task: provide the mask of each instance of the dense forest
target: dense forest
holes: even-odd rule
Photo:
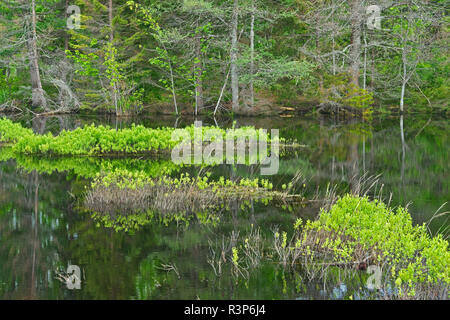
[[[120,116],[149,112],[176,114],[212,114],[228,112],[251,115],[275,114],[285,111],[293,112],[316,111],[336,112],[342,110],[364,115],[374,112],[448,112],[449,67],[448,60],[448,4],[445,0],[421,1],[414,0],[396,1],[280,0],[168,0],[164,1],[92,0],[3,0],[0,4],[0,111],[27,112],[46,114],[77,113],[112,113]]]
[[[194,306],[206,300],[450,300],[449,127],[449,0],[164,0],[0,0],[0,299],[94,300],[98,299],[191,300],[192,310],[157,304],[165,314],[193,315]]]

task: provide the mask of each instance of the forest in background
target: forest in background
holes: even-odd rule
[[[311,110],[334,111],[345,110],[358,114],[369,114],[373,112],[431,112],[448,113],[449,68],[448,59],[448,1],[403,1],[277,0],[168,0],[164,1],[92,0],[3,0],[0,4],[0,111],[27,111],[44,114],[73,113],[113,113],[119,116],[150,112],[177,114],[213,114],[231,111],[235,114],[258,115],[278,113],[282,110],[297,111]]]

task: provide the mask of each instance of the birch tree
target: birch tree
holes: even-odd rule
[[[30,30],[28,30],[28,55],[30,68],[30,72],[32,91],[32,107],[42,107],[47,110],[47,103],[42,86],[40,73],[39,68],[39,58],[37,48],[37,38],[36,25],[37,21],[36,16],[36,1],[32,0],[30,4],[31,17]]]
[[[250,94],[250,106],[254,108],[255,101],[254,82],[253,77],[255,73],[255,17],[256,13],[255,0],[250,0],[252,1],[251,6],[251,12],[250,33],[250,82],[249,86]]]
[[[238,111],[239,107],[239,79],[237,62],[238,56],[238,26],[239,4],[239,0],[234,0],[233,5],[232,17],[231,22],[231,44],[230,57],[231,79],[232,101],[232,111]]]
[[[350,0],[351,18],[351,51],[350,55],[351,65],[350,69],[351,71],[351,78],[352,82],[355,87],[359,87],[360,67],[361,44],[362,26],[362,21],[363,13],[362,6],[363,2],[359,0]]]

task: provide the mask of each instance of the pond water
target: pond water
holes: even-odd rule
[[[237,274],[225,266],[219,271],[211,263],[214,251],[234,235],[246,236],[252,230],[259,230],[269,246],[275,230],[291,230],[296,218],[315,219],[321,205],[313,200],[307,204],[288,207],[271,203],[251,203],[245,206],[237,202],[214,223],[153,222],[131,232],[118,231],[104,226],[82,207],[82,200],[92,176],[107,166],[156,170],[160,166],[170,166],[170,159],[43,159],[28,157],[15,158],[8,155],[8,148],[0,149],[0,299],[316,299],[369,298],[371,294],[358,279],[344,280],[338,269],[327,281],[311,281],[303,271],[291,272],[269,259],[254,270]],[[240,118],[235,121],[238,126],[251,125],[266,129],[280,129],[280,136],[297,140],[304,147],[281,155],[279,173],[269,178],[277,190],[297,176],[297,184],[308,199],[317,199],[333,186],[340,195],[373,181],[369,177],[380,175],[374,189],[382,192],[392,205],[407,205],[415,223],[428,222],[442,205],[449,200],[448,119],[409,116],[376,119],[369,123],[322,118]],[[77,116],[66,116],[41,119],[14,118],[39,133],[49,132],[57,133],[62,129],[70,130],[90,123],[105,124],[122,129],[136,122],[149,127],[168,126],[182,127],[193,123],[193,119],[179,119],[157,116],[132,119],[96,118]],[[214,177],[258,177],[260,171],[254,166],[235,166],[221,165],[209,169]],[[69,265],[78,265],[81,271],[81,290],[71,290],[56,278]],[[430,221],[430,232],[448,234],[448,222],[445,215]],[[173,172],[175,176],[184,170],[198,176],[200,168],[189,167]],[[218,126],[232,127],[230,120]],[[213,120],[204,118],[204,124],[214,124]],[[439,212],[450,210],[447,204]]]

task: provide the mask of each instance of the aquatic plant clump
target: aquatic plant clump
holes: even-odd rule
[[[31,136],[35,135],[31,129],[25,128],[19,123],[15,123],[8,119],[4,118],[0,120],[0,144],[12,144],[25,137]]]
[[[170,151],[184,141],[186,137],[180,137],[173,139],[173,133],[178,129],[165,127],[154,129],[134,124],[129,128],[117,130],[106,126],[101,126],[90,125],[70,131],[62,131],[58,136],[54,136],[50,133],[43,135],[34,134],[32,130],[24,128],[20,125],[7,119],[0,119],[0,142],[13,143],[13,151],[22,154],[47,155],[76,156],[115,155],[127,155],[166,152]],[[196,137],[196,129],[193,125],[184,129],[194,143],[199,139],[203,138],[204,133],[209,129],[219,133],[224,140],[231,135],[235,139],[249,136],[249,131],[256,132],[258,139],[270,141],[269,135],[261,129],[256,130],[252,127],[244,127],[237,129],[224,129],[208,127],[202,127],[200,136]]]
[[[135,230],[153,221],[157,216],[165,225],[173,221],[187,223],[194,217],[203,224],[208,224],[217,222],[220,213],[228,208],[230,201],[254,199],[256,201],[267,202],[277,198],[283,198],[286,194],[272,190],[273,186],[268,180],[251,179],[243,179],[237,182],[221,178],[217,181],[209,181],[209,175],[202,177],[191,177],[187,174],[182,174],[178,179],[165,176],[158,178],[153,178],[142,172],[116,169],[106,174],[98,174],[91,185],[91,189],[87,192],[84,204],[85,209],[93,213],[93,218],[106,227],[113,228],[117,231],[124,231]]]
[[[85,202],[87,209],[97,212],[135,212],[151,208],[161,213],[188,213],[223,208],[228,200],[241,200],[252,199],[266,201],[287,196],[287,194],[271,190],[274,186],[268,180],[258,179],[242,179],[236,182],[221,177],[218,181],[209,181],[209,175],[202,177],[191,177],[186,173],[177,178],[173,178],[166,176],[155,178],[149,176],[143,172],[135,172],[117,169],[106,174],[98,174],[92,183],[91,188],[87,194]]]
[[[416,296],[416,289],[423,287],[438,287],[447,292],[450,282],[450,254],[448,241],[444,240],[441,235],[430,237],[427,232],[425,225],[414,226],[410,215],[406,209],[400,207],[395,210],[387,207],[383,202],[376,200],[371,201],[366,197],[347,195],[338,200],[329,211],[322,210],[319,219],[313,222],[308,221],[302,229],[300,220],[295,226],[297,232],[293,240],[292,253],[293,261],[300,261],[308,257],[315,261],[320,260],[329,262],[333,265],[364,267],[371,265],[383,266],[390,278],[394,282],[400,296]]]

